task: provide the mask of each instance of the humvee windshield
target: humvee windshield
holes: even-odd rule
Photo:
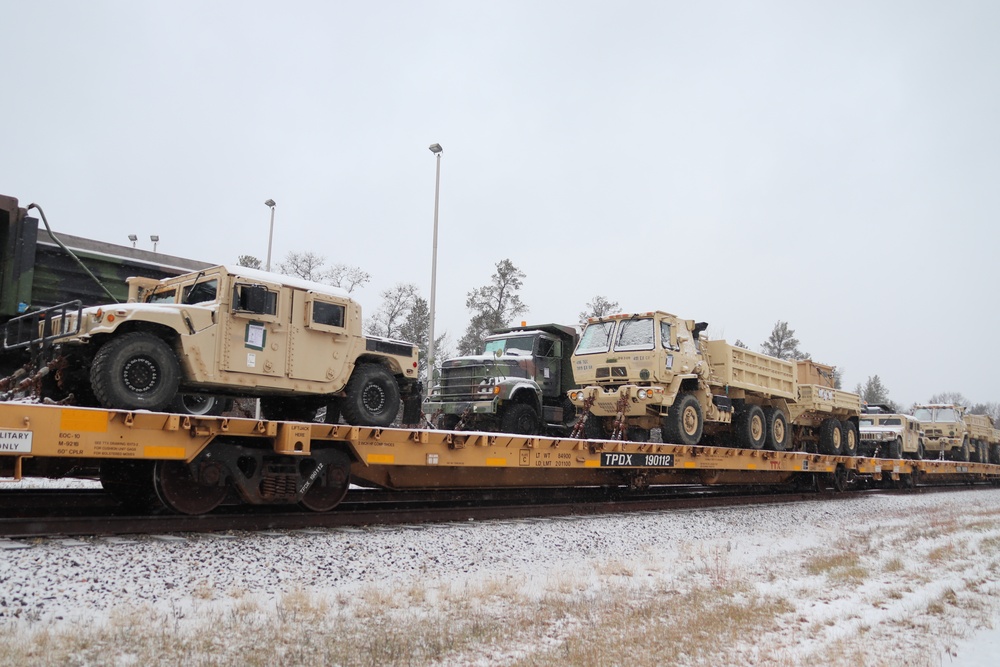
[[[171,289],[155,291],[146,296],[145,302],[149,303],[171,303],[175,302],[176,294],[176,290],[172,288]]]
[[[184,304],[190,305],[207,302],[215,300],[217,293],[218,281],[214,279],[196,283],[195,285],[185,288],[183,295],[182,302]]]

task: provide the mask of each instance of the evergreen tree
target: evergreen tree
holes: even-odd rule
[[[466,307],[473,313],[470,322],[458,345],[459,355],[477,354],[482,348],[484,339],[492,330],[506,326],[514,318],[526,312],[527,308],[521,300],[519,294],[525,274],[514,266],[509,259],[504,259],[495,266],[497,270],[491,278],[491,283],[482,287],[474,289],[467,294]]]
[[[808,359],[809,355],[798,349],[799,341],[795,336],[794,330],[789,327],[787,322],[779,320],[775,325],[769,337],[761,346],[761,350],[764,354],[781,359],[792,360]]]

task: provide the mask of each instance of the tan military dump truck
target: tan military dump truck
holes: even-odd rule
[[[129,278],[129,303],[75,309],[64,305],[11,320],[4,331],[4,346],[48,350],[63,363],[55,364],[55,389],[76,395],[82,404],[95,402],[107,408],[164,411],[178,392],[260,397],[265,418],[312,421],[321,407],[327,407],[327,421],[335,422],[341,414],[349,424],[386,427],[397,417],[401,398],[418,417],[420,393],[417,378],[417,349],[412,343],[362,335],[361,308],[344,291],[325,285],[241,267],[217,266],[167,279]]]
[[[701,336],[708,324],[683,319],[661,311],[589,319],[572,358],[574,378],[581,388],[569,392],[570,400],[585,415],[584,436],[591,438],[623,438],[635,441],[649,441],[651,429],[660,428],[663,442],[692,445],[703,442],[744,448],[781,450],[804,449],[834,454],[855,455],[860,398],[854,395],[817,384],[799,384],[799,365],[731,345],[722,340],[710,341]],[[807,362],[804,373],[815,372],[818,365]]]
[[[987,415],[967,414],[964,406],[949,404],[926,404],[914,406],[913,417],[920,421],[925,434],[925,447],[930,457],[939,457],[957,461],[971,461],[1000,463],[1000,436]]]

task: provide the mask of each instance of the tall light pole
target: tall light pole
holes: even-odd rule
[[[265,270],[270,272],[271,257],[273,233],[274,218],[276,202],[272,199],[269,199],[264,202],[266,206],[270,207],[270,224],[268,241],[268,245]]]
[[[429,150],[436,155],[436,169],[434,207],[433,230],[432,261],[431,285],[429,309],[428,348],[427,366],[428,370],[428,393],[433,386],[434,377],[435,339],[434,326],[435,318],[436,280],[437,248],[438,244],[438,218],[441,158],[444,149],[436,143],[429,146]]]

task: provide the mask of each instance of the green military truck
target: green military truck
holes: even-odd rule
[[[576,413],[566,394],[574,386],[571,357],[579,335],[574,327],[555,324],[541,324],[498,329],[486,338],[482,354],[452,358],[443,362],[439,380],[424,403],[423,410],[441,428],[447,430],[482,430],[518,434],[565,433],[572,428]]]

